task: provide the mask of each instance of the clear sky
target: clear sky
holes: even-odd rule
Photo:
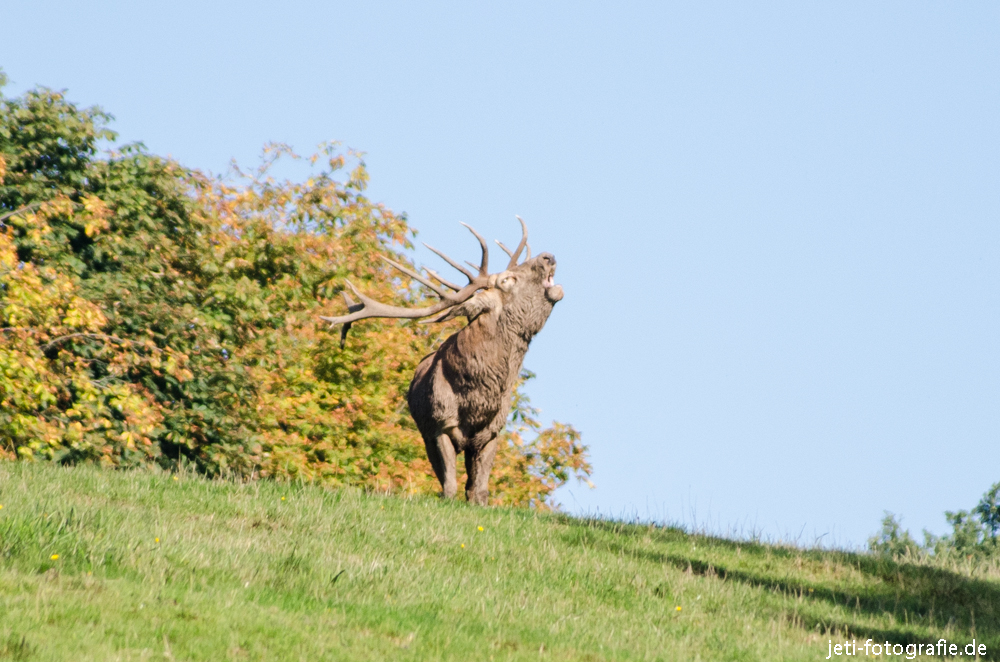
[[[172,155],[188,166],[222,173],[231,158],[252,165],[266,141],[284,141],[304,153],[328,138],[365,152],[372,176],[371,197],[407,214],[423,239],[451,254],[475,259],[477,247],[460,220],[508,244],[517,240],[516,212],[528,221],[534,250],[555,253],[566,294],[528,354],[526,365],[540,376],[529,392],[546,417],[576,424],[591,449],[597,489],[574,486],[560,494],[569,511],[655,518],[812,542],[858,545],[877,529],[884,509],[899,513],[908,528],[945,531],[944,511],[971,507],[1000,474],[1000,6],[994,2],[581,3],[63,2],[0,0],[0,63],[11,79],[8,96],[38,85],[68,89],[70,99],[110,110],[123,141],[143,140],[152,152]],[[417,261],[441,266],[421,247]]]

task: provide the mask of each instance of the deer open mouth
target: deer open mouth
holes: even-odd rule
[[[546,298],[553,303],[560,301],[564,295],[563,287],[554,283],[555,268],[553,266],[549,271],[542,284],[544,288]]]

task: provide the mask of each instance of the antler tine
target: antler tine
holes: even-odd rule
[[[531,259],[531,250],[530,245],[526,241],[525,245],[526,253],[525,261],[527,261]]]
[[[425,267],[425,269],[430,276],[439,282],[443,285],[457,292],[462,288],[444,279],[438,274],[434,271]]]
[[[514,215],[520,223],[522,228],[522,238],[514,252],[507,267],[509,269],[517,265],[521,253],[527,243],[528,233],[526,225],[523,219],[520,216]]]
[[[482,277],[488,275],[488,256],[489,258],[487,243],[482,236],[478,233],[469,225],[463,222],[461,224],[467,228],[476,238],[479,242],[482,250],[482,257],[480,266],[478,267],[479,273]]]
[[[341,293],[347,305],[350,312],[355,312],[363,308],[363,304],[355,302],[345,290],[342,290]]]
[[[380,258],[403,273],[423,284],[433,290],[439,297],[445,298],[449,297],[449,293],[442,289],[432,282],[419,274],[399,264],[383,255],[379,255]]]
[[[513,252],[501,242],[499,240],[495,240],[495,243],[509,256],[507,257],[511,257],[513,256]]]
[[[365,304],[356,303],[344,289],[341,292],[350,313],[354,313],[363,309]],[[348,333],[352,325],[352,322],[347,322],[343,324],[341,331],[340,344],[340,348],[344,349]]]
[[[443,259],[454,268],[462,273],[472,282],[475,278],[472,273],[440,251],[425,243],[423,245]]]

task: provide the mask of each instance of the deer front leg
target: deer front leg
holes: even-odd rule
[[[438,435],[437,442],[438,450],[442,457],[444,468],[443,477],[440,478],[443,490],[442,494],[444,498],[454,498],[457,493],[456,460],[455,448],[451,437],[447,434]]]
[[[467,474],[466,492],[467,502],[487,506],[489,497],[488,485],[490,474],[497,450],[498,442],[495,436],[484,446],[477,450],[468,447],[465,452],[465,459]]]
[[[437,437],[437,445],[443,460],[444,468],[444,479],[440,478],[445,498],[454,498],[457,493],[456,454],[466,445],[466,439],[456,421],[448,421],[442,434]]]
[[[432,440],[425,440],[425,445],[430,462],[442,488],[442,497],[447,498],[454,498],[457,493],[456,460],[456,452],[450,436],[446,433],[442,433]]]

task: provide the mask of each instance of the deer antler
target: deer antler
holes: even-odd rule
[[[467,277],[469,282],[465,287],[460,287],[446,280],[430,269],[426,270],[431,279],[385,256],[378,256],[394,268],[428,287],[439,297],[440,301],[434,305],[421,308],[408,308],[384,304],[368,297],[362,293],[349,281],[345,280],[347,286],[361,301],[357,304],[346,292],[342,292],[350,314],[334,317],[323,316],[319,318],[333,325],[344,324],[341,334],[341,348],[353,321],[375,317],[405,319],[417,319],[432,316],[464,303],[473,297],[478,290],[494,287],[497,274],[490,275],[488,271],[489,255],[486,241],[469,225],[462,223],[477,239],[482,249],[480,265],[466,263],[479,273],[473,273],[442,252],[426,244],[425,246]],[[516,266],[522,250],[527,247],[527,259],[530,259],[530,249],[527,245],[527,230],[525,222],[518,216],[522,229],[522,239],[514,252],[501,243],[497,242],[510,258],[507,269]],[[450,317],[446,314],[425,321],[430,322],[442,321]]]
[[[501,242],[495,239],[495,243],[510,257],[510,261],[507,267],[509,269],[516,266],[522,249],[527,248],[526,261],[531,258],[531,251],[530,247],[527,243],[527,230],[526,225],[522,218],[516,215],[516,217],[520,223],[522,228],[522,239],[517,248],[516,251],[512,251]]]
[[[522,229],[522,237],[520,242],[514,251],[507,268],[507,270],[517,265],[519,257],[522,251],[527,245],[528,233],[526,225],[524,221],[521,217],[516,215],[516,217],[520,224]],[[528,254],[528,258],[530,258],[530,248]]]
[[[349,314],[336,317],[323,316],[319,318],[333,325],[344,324],[342,331],[342,345],[351,324],[358,320],[376,317],[406,319],[417,319],[430,316],[458,305],[470,299],[479,290],[491,287],[495,280],[488,272],[488,249],[485,241],[474,229],[463,223],[478,240],[482,249],[482,258],[479,266],[472,265],[479,273],[470,272],[443,253],[432,247],[426,246],[455,268],[465,274],[469,281],[468,285],[461,288],[445,280],[432,271],[428,271],[432,278],[453,291],[446,290],[420,274],[384,256],[379,257],[398,270],[428,287],[440,298],[439,302],[431,306],[420,308],[408,308],[384,304],[364,295],[350,281],[344,280],[347,286],[361,302],[356,304],[344,291],[345,300],[348,304]]]

